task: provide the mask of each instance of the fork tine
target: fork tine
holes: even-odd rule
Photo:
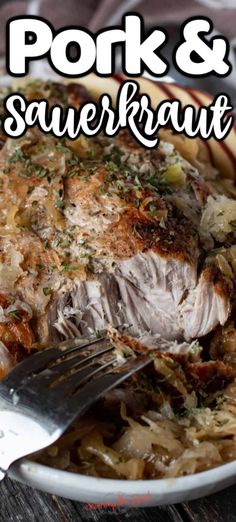
[[[89,339],[88,340],[74,339],[61,343],[56,347],[52,347],[45,350],[39,352],[29,357],[20,363],[8,374],[4,380],[4,386],[11,388],[20,387],[23,379],[25,380],[33,374],[38,372],[44,369],[52,361],[70,354],[76,351],[87,347],[96,344],[107,338],[103,338]]]
[[[78,367],[82,364],[86,363],[98,357],[99,356],[111,351],[114,350],[114,346],[109,343],[109,344],[104,346],[104,347],[97,351],[95,351],[84,357],[79,355],[78,355],[72,359],[67,360],[57,364],[50,368],[50,372],[53,379],[54,376],[62,375],[66,372],[72,369],[75,369],[78,365]]]
[[[106,339],[101,342],[95,344],[87,345],[85,349],[76,350],[75,352],[67,351],[62,356],[63,358],[51,366],[50,367],[51,374],[57,375],[58,371],[61,375],[62,374],[69,369],[71,369],[71,365],[74,364],[82,362],[86,362],[101,354],[106,353],[106,351],[114,350],[114,346],[111,343],[109,339]],[[67,356],[72,354],[74,356],[69,358]],[[63,356],[66,355],[66,358]]]
[[[62,377],[65,373],[80,367],[98,357],[115,349],[114,347],[108,339],[102,343],[102,348],[89,354],[86,356],[82,356],[80,351],[72,358],[67,359],[62,361],[57,364],[50,367],[45,368],[43,371],[32,377],[30,381],[30,387],[35,390],[42,386],[51,386],[54,380],[58,377]],[[22,386],[25,384],[23,379]]]
[[[153,361],[149,356],[140,356],[130,362],[131,368],[125,370],[121,370],[126,364],[120,367],[116,367],[115,371],[107,373],[97,377],[80,388],[70,397],[70,401],[67,405],[68,411],[71,415],[70,420],[73,416],[73,421],[80,415],[84,413],[87,409],[106,393],[119,385],[138,371],[144,368]]]
[[[86,348],[87,346],[95,344],[102,342],[107,339],[107,334],[105,331],[101,331],[99,336],[78,339],[78,338],[68,340],[61,342],[58,346],[61,354],[64,355],[64,353],[68,354],[72,353],[78,349]]]
[[[107,362],[102,365],[97,363],[98,364],[91,364],[82,369],[78,372],[74,373],[67,378],[63,380],[56,384],[54,388],[56,394],[62,393],[64,396],[72,392],[88,380],[93,377],[99,372],[103,371],[114,364],[118,359],[114,358]]]

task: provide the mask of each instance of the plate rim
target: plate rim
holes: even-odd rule
[[[26,459],[21,459],[11,466],[8,473],[10,478],[46,492],[59,495],[64,497],[83,502],[100,502],[110,499],[118,498],[120,494],[131,501],[134,495],[142,497],[148,494],[149,498],[145,504],[146,506],[167,504],[190,500],[214,493],[236,482],[236,458],[234,461],[197,473],[180,477],[172,478],[140,480],[130,480],[103,478],[84,475],[74,472],[54,468]]]

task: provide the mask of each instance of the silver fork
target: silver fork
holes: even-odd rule
[[[101,397],[136,372],[150,363],[151,358],[147,356],[132,357],[123,364],[117,364],[117,359],[114,353],[114,346],[105,335],[103,337],[86,340],[80,340],[76,339],[64,342],[56,346],[37,353],[26,359],[10,372],[0,384],[0,480],[3,479],[10,465],[18,459],[45,448],[57,440],[73,422]]]

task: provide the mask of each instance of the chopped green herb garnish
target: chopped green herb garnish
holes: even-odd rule
[[[221,405],[224,401],[225,400],[225,396],[222,394],[216,397],[216,403],[217,405]]]
[[[61,263],[61,264],[63,267],[63,268],[61,272],[62,273],[64,273],[70,271],[77,270],[81,270],[81,265],[77,264],[70,264],[68,260],[66,260]]]
[[[201,353],[203,351],[203,347],[201,346],[199,342],[195,342],[195,343],[192,347],[192,352],[197,355]]]
[[[75,177],[73,176],[78,175],[78,170],[75,169],[71,170],[71,171],[67,173],[67,177]]]
[[[8,314],[11,318],[12,317],[17,320],[21,320],[21,316],[19,310],[11,310],[13,311],[9,311]]]
[[[79,161],[78,158],[72,158],[68,160],[67,163],[68,166],[78,165]]]
[[[61,152],[66,153],[70,152],[69,151],[68,147],[67,147],[60,142],[59,141],[56,145],[56,149]]]
[[[64,203],[62,199],[58,198],[57,198],[55,202],[55,207],[59,209],[63,209],[64,207]]]
[[[43,290],[44,295],[46,296],[50,295],[51,291],[52,290],[48,287],[44,287]]]
[[[34,173],[38,178],[42,178],[46,176],[47,175],[47,171],[45,169],[38,167],[36,167],[35,170],[32,171],[32,173]]]
[[[23,151],[21,149],[17,149],[8,160],[8,163],[15,163],[19,161],[23,161],[25,158]]]

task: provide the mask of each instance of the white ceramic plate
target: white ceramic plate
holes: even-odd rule
[[[9,469],[9,477],[41,490],[71,499],[88,503],[109,504],[121,506],[148,506],[175,503],[190,500],[214,493],[236,482],[236,461],[195,475],[172,479],[136,481],[114,480],[90,477],[51,468],[26,460],[21,460]],[[166,85],[164,94],[161,84],[156,84],[140,77],[139,83],[141,91],[149,93],[153,103],[158,104],[165,95],[167,88],[171,97],[176,96],[180,98],[183,104],[191,102],[198,108],[201,103],[210,104],[211,97],[193,89],[188,90],[175,85]],[[219,169],[227,173],[228,178],[234,176],[236,163],[235,148],[236,132],[234,128],[223,145],[211,140],[208,145],[215,162]],[[78,80],[84,84],[95,96],[99,96],[103,92],[109,92],[112,96],[116,96],[119,80],[114,78],[104,79],[98,78],[93,75]]]
[[[74,500],[81,501],[90,504],[98,503],[101,507],[110,506],[119,506],[136,507],[151,506],[174,503],[191,500],[214,493],[231,485],[236,481],[236,461],[220,466],[216,468],[193,475],[183,477],[157,480],[118,480],[89,477],[74,473],[58,470],[25,460],[22,460],[11,467],[8,474],[11,478],[27,484],[38,489]]]

